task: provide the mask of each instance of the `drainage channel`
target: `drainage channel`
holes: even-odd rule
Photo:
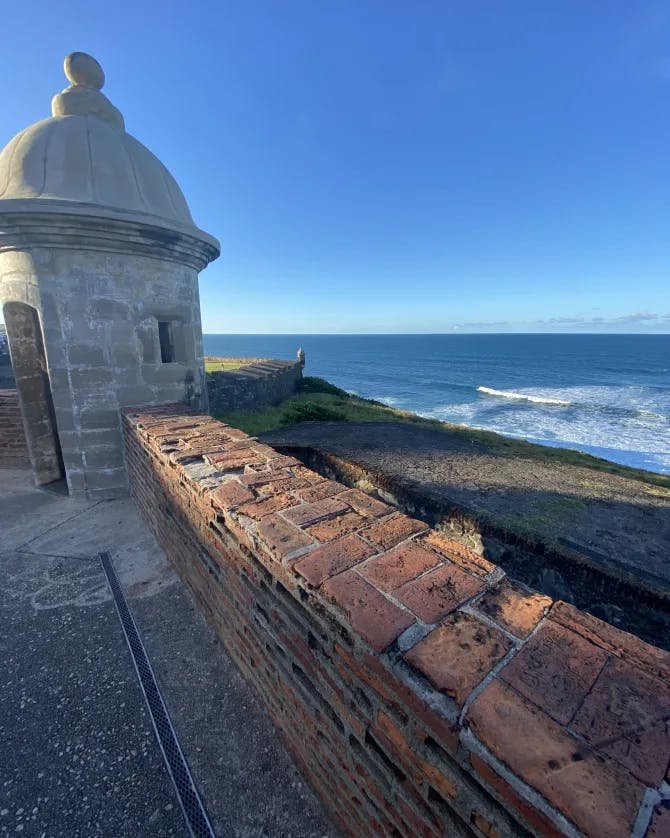
[[[189,833],[194,838],[215,838],[215,834],[195,785],[180,745],[135,622],[121,587],[110,557],[107,552],[102,552],[99,557],[110,587],[118,614],[152,721],[157,738],[183,813]]]

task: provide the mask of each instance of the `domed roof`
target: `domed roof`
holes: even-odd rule
[[[58,212],[65,212],[69,202],[104,208],[118,218],[136,213],[161,219],[160,225],[197,231],[184,196],[168,169],[142,144],[126,132],[122,115],[103,94],[104,74],[97,61],[84,53],[72,53],[65,60],[65,73],[71,84],[52,100],[52,117],[33,124],[14,137],[0,154],[0,209],[4,200],[37,199],[42,210],[51,199],[58,202]]]

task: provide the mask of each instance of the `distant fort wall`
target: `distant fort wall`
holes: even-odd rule
[[[210,410],[215,413],[231,410],[240,410],[259,409],[278,404],[294,393],[302,377],[303,363],[273,359],[252,359],[251,363],[247,363],[239,369],[210,372],[206,373]]]
[[[476,836],[491,838],[516,835],[667,836],[669,747],[666,729],[670,700],[670,655],[570,606],[523,588],[482,557],[371,496],[328,479],[229,426],[175,405],[127,410],[124,419],[126,455],[131,490],[158,539],[247,681],[254,687],[306,775],[348,835]]]
[[[28,464],[28,455],[19,401],[18,392],[14,389],[0,389],[0,465],[6,466],[14,464]]]

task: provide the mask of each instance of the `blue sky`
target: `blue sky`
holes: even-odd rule
[[[163,160],[182,186],[198,224],[221,239],[223,255],[200,276],[203,325],[210,332],[670,331],[670,2],[553,0],[495,3],[359,0],[119,1],[107,4],[11,0],[3,6],[1,146],[26,125],[49,114],[50,97],[65,85],[60,63],[67,52],[80,49],[96,55],[107,73],[106,94],[125,115],[127,129]]]

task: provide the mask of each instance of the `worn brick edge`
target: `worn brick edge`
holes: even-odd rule
[[[340,740],[353,754],[354,773],[346,782],[358,792],[364,817],[359,823],[318,767],[344,772],[317,737],[304,749],[289,735],[273,694],[263,695],[266,704],[316,787],[348,830],[433,834],[461,832],[486,836],[516,834],[524,829],[543,835],[658,835],[668,797],[670,655],[569,606],[510,583],[499,569],[460,545],[367,495],[330,481],[237,430],[174,405],[125,412],[127,462],[132,492],[161,540],[164,523],[172,518],[185,537],[189,531],[209,555],[210,568],[248,564],[240,573],[255,579],[247,605],[256,620],[262,586],[281,592],[282,606],[295,610],[314,643],[292,640],[293,671],[276,682],[294,704],[301,688],[295,684],[307,673]],[[230,636],[228,626],[216,625],[242,672],[259,688],[258,679],[243,657],[253,658],[248,633]],[[199,584],[196,595],[207,616],[216,623],[212,602],[221,592]],[[375,771],[391,785],[373,792]],[[276,630],[273,613],[262,628],[270,638]],[[175,561],[175,542],[163,538],[169,557]],[[175,562],[188,583],[195,586],[190,570]]]

